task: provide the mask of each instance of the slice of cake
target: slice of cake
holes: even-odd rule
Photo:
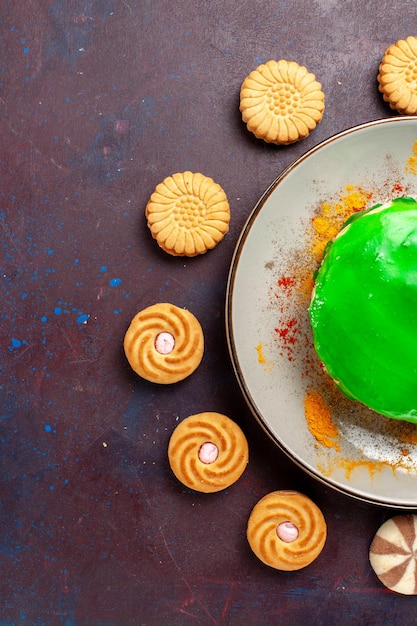
[[[376,205],[349,218],[335,239],[328,244],[321,266],[317,272],[309,312],[315,349],[326,370],[344,394],[385,416],[417,423],[417,202],[411,197],[400,197],[382,205]]]

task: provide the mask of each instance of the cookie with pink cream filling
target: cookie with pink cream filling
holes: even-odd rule
[[[175,383],[184,379],[194,372],[202,360],[204,349],[204,338],[202,328],[196,317],[189,311],[168,303],[159,303],[148,307],[135,315],[131,322],[124,339],[124,351],[129,363],[134,371],[143,378],[151,382],[163,384]]]
[[[168,457],[171,468],[178,480],[191,489],[206,493],[216,492],[225,489],[237,481],[244,471],[248,462],[248,445],[245,435],[237,424],[225,415],[214,412],[202,412],[188,417],[178,424],[171,436],[168,448]]]
[[[278,490],[270,493],[263,497],[254,507],[249,517],[247,529],[247,537],[250,547],[258,558],[265,564],[275,569],[287,571],[299,570],[311,564],[319,555],[324,547],[327,535],[327,526],[321,510],[306,496],[296,491],[284,490]]]

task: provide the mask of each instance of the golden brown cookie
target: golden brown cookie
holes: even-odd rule
[[[270,143],[281,144],[289,144],[307,137],[320,121],[324,111],[324,95],[321,84],[317,82],[313,73],[308,72],[306,68],[292,61],[280,60],[271,60],[266,63],[260,65],[248,75],[241,86],[240,97],[240,109],[242,117],[248,128],[256,137]]]
[[[168,457],[171,468],[178,480],[191,489],[206,493],[215,492],[225,489],[237,481],[242,474],[248,462],[248,446],[246,438],[239,426],[225,415],[214,412],[204,412],[188,417],[178,424],[171,436],[168,448]]]
[[[379,528],[370,546],[369,558],[372,568],[379,579],[388,589],[404,595],[417,595],[417,515],[411,514],[402,514],[389,519]]]
[[[400,40],[388,47],[385,52],[379,67],[379,72],[377,78],[379,85],[379,90],[383,95],[384,101],[388,102],[391,109],[395,110],[402,114],[413,115],[417,113],[417,37],[409,36],[404,40]]]
[[[262,498],[255,506],[250,515],[247,528],[247,539],[253,551],[262,562],[276,569],[288,571],[297,570],[305,567],[314,561],[322,551],[326,540],[327,528],[325,520],[321,511],[307,496],[295,491],[282,490],[270,493]]]
[[[133,370],[141,377],[151,382],[163,384],[175,383],[187,377],[197,368],[201,361],[204,349],[204,338],[201,325],[191,312],[168,303],[158,303],[139,312],[132,320],[124,338],[124,348],[126,356]]]
[[[158,184],[146,207],[146,216],[149,229],[161,248],[166,252],[175,256],[187,256],[192,257],[204,253],[217,245],[228,231],[230,219],[230,209],[226,195],[222,188],[210,178],[198,173],[187,172],[177,173],[164,179],[162,183]]]

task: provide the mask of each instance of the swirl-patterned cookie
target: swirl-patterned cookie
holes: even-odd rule
[[[279,570],[292,571],[306,567],[316,559],[324,547],[327,535],[327,526],[321,510],[307,496],[295,491],[281,490],[270,493],[262,498],[254,507],[249,517],[247,529],[247,539],[255,555],[265,564]]]
[[[168,384],[178,382],[189,376],[198,366],[202,360],[204,349],[204,338],[201,325],[191,312],[168,303],[158,303],[139,312],[132,320],[124,338],[124,351],[131,367],[138,375],[147,380],[155,383]]]
[[[281,144],[290,144],[308,136],[322,118],[324,110],[324,95],[321,84],[317,81],[313,73],[308,72],[306,68],[293,61],[279,60],[272,60],[260,65],[248,75],[241,86],[240,97],[240,111],[248,129],[258,138],[270,143]]]
[[[187,417],[178,424],[171,436],[168,448],[168,457],[171,468],[178,480],[188,487],[199,492],[210,493],[225,489],[237,481],[245,469],[248,462],[248,446],[246,438],[239,426],[227,416],[214,412],[204,412]]]
[[[413,115],[417,113],[417,38],[413,36],[409,36],[404,40],[400,40],[388,47],[384,54],[379,67],[379,72],[377,78],[379,91],[383,94],[384,101],[388,102],[391,109],[395,110],[402,114]]]
[[[417,515],[411,514],[402,514],[387,520],[378,530],[370,546],[369,557],[370,563],[375,573],[384,586],[391,590],[404,595],[417,595]]]
[[[197,173],[187,172],[177,173],[164,179],[162,183],[158,184],[146,207],[146,216],[149,229],[159,245],[164,251],[174,256],[186,256],[191,257],[202,254],[216,246],[228,231],[230,219],[230,207],[225,193],[220,185],[214,182],[212,178]]]

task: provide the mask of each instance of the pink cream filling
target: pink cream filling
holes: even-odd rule
[[[277,534],[279,538],[286,543],[290,543],[294,541],[298,538],[299,532],[297,526],[290,521],[286,521],[279,524],[276,529]]]
[[[205,464],[210,464],[214,462],[217,458],[219,453],[219,449],[214,443],[210,442],[204,442],[200,447],[198,453],[198,457],[201,462]]]
[[[154,343],[156,351],[160,354],[165,355],[169,354],[173,351],[175,344],[175,340],[172,334],[168,332],[164,331],[158,334],[155,339],[155,343]]]

